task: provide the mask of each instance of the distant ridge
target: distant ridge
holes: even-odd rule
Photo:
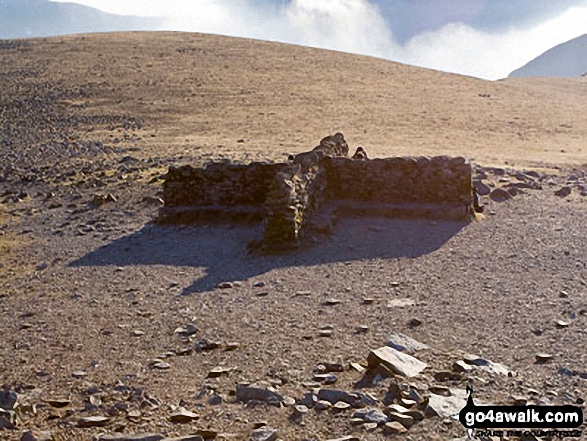
[[[550,49],[539,56],[522,67],[512,72],[508,77],[580,77],[587,72],[587,34],[581,36],[556,46]]]
[[[160,23],[160,19],[117,15],[105,13],[96,9],[72,3],[56,3],[45,0],[0,0],[0,39],[6,39],[53,36],[82,33],[97,32],[108,32],[124,30],[142,30],[153,29]]]

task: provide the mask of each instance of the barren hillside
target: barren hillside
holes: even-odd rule
[[[51,111],[76,121],[68,136],[111,143],[121,137],[120,145],[138,147],[146,154],[167,152],[177,154],[203,148],[238,159],[246,153],[267,156],[306,149],[327,133],[343,131],[352,146],[362,145],[375,156],[439,153],[467,155],[481,162],[527,164],[536,162],[579,164],[585,162],[587,84],[586,80],[512,81],[491,82],[407,66],[379,59],[281,44],[208,35],[173,33],[126,33],[89,35],[26,41],[0,47],[1,100],[4,108],[2,125],[12,124],[14,101],[34,97],[37,101],[46,98]],[[140,139],[126,139],[99,122],[100,115],[115,115],[120,121],[141,121]],[[38,131],[43,115],[27,115],[20,131]],[[13,145],[30,148],[25,138],[9,133]]]
[[[587,395],[587,168],[587,82],[583,79],[486,81],[416,68],[372,58],[273,43],[196,34],[162,33],[125,33],[0,42],[0,440],[72,441],[337,440],[465,440],[466,430],[453,416],[464,406],[467,386],[473,386],[476,403],[578,406],[584,412]],[[334,132],[342,132],[352,148],[362,144],[370,157],[404,155],[464,155],[473,158],[473,175],[485,212],[472,222],[360,217],[341,218],[331,233],[308,237],[310,245],[282,255],[250,254],[246,244],[259,237],[260,225],[160,225],[153,222],[162,204],[162,182],[170,165],[206,163],[210,160],[284,160],[285,154],[306,151]],[[411,363],[394,363],[392,347]]]

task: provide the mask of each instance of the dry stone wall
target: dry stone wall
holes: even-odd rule
[[[228,221],[243,220],[264,222],[264,234],[258,245],[268,249],[281,249],[299,245],[303,235],[319,212],[327,212],[331,217],[349,213],[407,217],[427,217],[460,220],[470,220],[473,200],[471,174],[471,166],[464,158],[434,157],[411,157],[363,160],[348,158],[348,146],[341,133],[323,139],[312,151],[289,158],[289,162],[276,164],[258,163],[239,165],[227,163],[211,164],[204,168],[185,166],[169,169],[164,185],[165,207],[161,210],[160,222],[188,222],[196,220]]]

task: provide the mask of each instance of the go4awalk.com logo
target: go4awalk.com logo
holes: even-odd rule
[[[532,435],[536,436],[580,438],[583,434],[577,429],[583,424],[583,413],[581,408],[569,405],[561,406],[478,406],[474,404],[472,387],[467,389],[469,395],[466,406],[459,412],[459,420],[468,430],[469,438],[473,437],[474,429],[477,429],[475,436],[525,436]]]

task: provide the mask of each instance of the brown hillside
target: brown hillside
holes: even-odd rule
[[[55,87],[67,90],[68,99],[52,100],[58,111],[77,118],[88,117],[68,132],[68,136],[110,142],[119,135],[101,131],[96,115],[114,115],[137,118],[142,122],[141,139],[126,140],[128,144],[156,154],[193,152],[195,147],[214,148],[217,153],[243,160],[245,151],[253,156],[281,158],[282,153],[307,149],[325,134],[343,131],[352,146],[363,145],[374,156],[445,153],[474,157],[478,162],[527,164],[536,162],[578,164],[587,162],[584,141],[587,137],[587,83],[583,80],[511,80],[492,82],[408,66],[374,58],[275,43],[208,35],[176,33],[120,33],[28,40],[15,47],[0,49],[1,100],[5,103],[18,96],[51,92]],[[34,118],[27,118],[24,124],[33,124]]]

